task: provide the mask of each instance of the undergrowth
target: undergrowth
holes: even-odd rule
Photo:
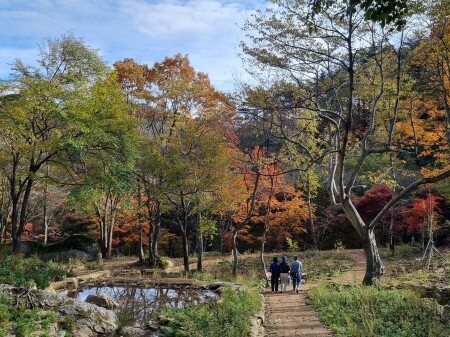
[[[322,285],[308,291],[308,295],[314,304],[319,313],[321,320],[332,329],[336,336],[355,337],[436,337],[447,336],[450,329],[450,317],[440,313],[438,307],[433,301],[420,299],[419,295],[410,291],[359,286],[348,288],[340,288]]]
[[[11,306],[11,299],[5,296],[0,296],[0,337],[11,336],[7,333],[13,330],[15,337],[40,336],[49,336],[49,329],[50,325],[56,323],[56,313],[49,311],[41,312],[37,309],[26,309],[19,303],[15,306]]]
[[[250,317],[261,309],[261,297],[256,291],[242,290],[238,290],[226,288],[220,301],[212,301],[206,304],[200,305],[193,305],[180,309],[165,309],[160,316],[160,320],[165,327],[164,331],[164,335],[168,337],[248,337],[250,329]]]
[[[53,262],[45,262],[36,257],[26,258],[19,254],[15,255],[11,255],[1,258],[0,259],[0,284],[9,284],[18,287],[27,287],[35,285],[39,288],[42,289],[48,286],[50,282],[61,280],[66,276],[67,272],[60,264]]]

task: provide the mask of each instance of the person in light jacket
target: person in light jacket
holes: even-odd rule
[[[293,288],[294,292],[298,293],[300,288],[301,283],[301,279],[303,268],[302,264],[298,259],[298,255],[294,256],[294,260],[291,265],[290,271],[293,282]]]

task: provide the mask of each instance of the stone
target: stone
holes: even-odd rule
[[[96,280],[103,278],[107,278],[110,277],[111,274],[109,270],[104,270],[100,271],[94,272],[80,276],[77,277],[79,283],[83,283]]]
[[[225,282],[215,282],[217,283],[210,284],[205,287],[208,289],[214,291],[220,291],[220,288],[225,287],[231,287],[237,289],[242,288],[242,285],[237,283]]]
[[[436,288],[434,291],[433,296],[440,305],[446,305],[450,304],[450,287],[444,287],[440,288]]]
[[[92,294],[87,297],[85,301],[85,302],[94,304],[101,307],[108,309],[113,309],[118,307],[119,305],[114,299],[109,296],[102,293],[98,293],[96,294]]]
[[[148,332],[144,329],[141,327],[136,326],[132,327],[124,327],[121,332],[120,336],[123,337],[141,337],[148,336]]]
[[[95,337],[99,334],[113,334],[117,329],[117,318],[114,312],[90,303],[82,302],[59,294],[55,294],[44,290],[31,290],[30,295],[38,305],[41,310],[48,310],[56,312],[61,322],[63,317],[69,316],[73,317],[76,324],[72,335],[80,337]],[[14,287],[7,285],[0,285],[0,292],[10,296],[24,291],[23,289]],[[52,336],[56,336],[58,332],[56,325],[53,329]]]
[[[77,278],[73,277],[69,278],[67,278],[62,281],[52,282],[48,288],[49,289],[53,289],[52,290],[57,292],[63,290],[74,290],[78,289],[79,283]]]
[[[450,305],[444,305],[443,308],[443,314],[446,315],[450,315]]]
[[[60,314],[72,316],[76,318],[76,324],[77,328],[87,327],[95,333],[104,334],[113,333],[117,329],[116,316],[114,312],[90,303],[82,302],[76,300],[71,303],[66,303],[60,306],[59,310]]]

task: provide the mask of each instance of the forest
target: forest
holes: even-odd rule
[[[168,324],[164,336],[219,336],[248,336],[247,319],[261,309],[260,289],[269,282],[267,257],[299,254],[315,287],[307,288],[309,299],[336,336],[441,336],[450,328],[448,283],[450,235],[450,9],[449,1],[371,0],[272,0],[265,10],[254,11],[242,28],[247,36],[240,44],[242,61],[254,81],[236,84],[235,92],[222,92],[213,86],[208,75],[193,68],[188,55],[176,54],[152,64],[138,63],[132,56],[108,65],[99,52],[71,33],[46,39],[40,46],[36,65],[29,65],[17,58],[11,66],[11,78],[0,83],[0,282],[24,288],[13,306],[0,295],[0,337],[13,330],[17,336],[32,336],[31,332],[20,332],[22,319],[29,325],[31,318],[18,315],[19,298],[32,309],[37,306],[26,278],[33,278],[33,285],[44,289],[52,281],[76,273],[76,261],[69,259],[67,271],[61,272],[55,261],[43,262],[36,257],[74,241],[94,243],[99,249],[98,267],[105,263],[118,273],[140,272],[132,285],[149,275],[163,275],[169,261],[177,261],[178,282],[194,286],[192,278],[249,282],[249,292],[224,290],[222,302],[165,311],[157,319]],[[447,290],[437,301],[442,308],[422,302],[414,292],[401,292],[412,283],[406,276],[413,269],[412,279],[431,292]],[[378,287],[344,287],[319,283],[335,281],[342,273],[359,269],[353,276],[358,284]],[[78,322],[59,317],[59,328],[70,331]],[[135,259],[135,263],[122,270],[114,264],[121,259]],[[377,286],[384,277],[389,281],[386,289]],[[0,283],[0,292],[14,292]],[[352,308],[361,306],[362,319]],[[267,296],[266,308],[274,305]],[[115,323],[107,331],[118,331]]]
[[[370,284],[382,274],[383,265],[376,244],[394,248],[396,244],[419,242],[424,248],[431,235],[438,245],[448,244],[450,209],[449,205],[450,67],[448,5],[444,0],[426,8],[411,8],[401,24],[388,26],[366,18],[363,10],[354,10],[343,15],[339,6],[332,6],[312,16],[302,1],[273,1],[279,7],[258,13],[246,21],[247,40],[241,43],[244,61],[259,85],[242,84],[235,93],[223,93],[214,88],[206,75],[192,68],[188,56],[174,55],[152,65],[140,64],[129,57],[110,66],[80,38],[69,35],[49,39],[41,45],[36,68],[17,60],[11,67],[12,77],[0,85],[0,129],[0,242],[11,243],[12,252],[20,252],[22,241],[55,242],[74,234],[84,234],[98,240],[103,258],[121,255],[136,255],[151,265],[157,264],[160,256],[184,257],[184,269],[189,272],[188,256],[198,255],[198,270],[202,269],[202,253],[208,251],[233,252],[235,274],[238,254],[248,251],[281,251],[294,247],[301,249],[364,248],[369,267],[363,282]]]

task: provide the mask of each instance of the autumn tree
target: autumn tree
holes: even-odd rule
[[[272,127],[271,132],[309,158],[307,163],[296,169],[305,170],[312,164],[326,161],[329,165],[327,182],[331,198],[344,212],[358,234],[366,255],[366,271],[363,284],[374,284],[383,273],[384,269],[378,250],[374,233],[375,227],[392,206],[421,185],[436,182],[450,176],[450,170],[443,170],[431,176],[419,178],[402,189],[370,220],[364,222],[351,197],[352,191],[362,173],[361,169],[366,160],[381,153],[402,153],[402,144],[394,142],[399,111],[398,105],[392,106],[389,120],[379,117],[386,116],[386,111],[381,104],[386,95],[385,89],[386,79],[390,77],[395,78],[402,75],[402,64],[397,57],[398,67],[386,67],[388,56],[398,50],[395,43],[402,40],[394,32],[382,29],[376,24],[365,20],[365,8],[353,2],[341,1],[314,16],[310,17],[305,1],[276,0],[265,12],[257,13],[247,24],[246,28],[250,33],[251,43],[244,43],[243,48],[253,65],[262,69],[272,69],[275,75],[279,74],[296,86],[295,99],[284,100],[285,96],[273,96],[278,102],[272,108],[270,116]],[[294,123],[301,119],[321,122],[314,132],[308,131],[309,139],[315,139],[319,153],[310,151],[303,132]],[[361,72],[366,72],[365,98],[363,114],[359,116],[358,111]],[[401,82],[393,82],[398,89],[394,91],[399,98],[402,91]],[[348,166],[350,159],[356,163],[352,167]],[[249,109],[250,113],[261,110],[259,106],[255,110]],[[262,116],[253,114],[254,118]]]
[[[434,230],[440,227],[438,221],[441,216],[442,212],[440,207],[441,197],[432,193],[428,193],[423,197],[418,197],[413,200],[410,205],[405,206],[401,208],[400,213],[402,217],[403,223],[406,227],[408,233],[414,233],[418,231],[421,233],[421,240],[422,248],[425,249],[425,238],[426,234],[433,235]]]
[[[196,211],[198,237],[201,238],[200,215],[205,200],[210,199],[210,194],[218,188],[217,184],[223,179],[218,176],[228,170],[225,130],[225,125],[230,123],[233,110],[232,106],[224,94],[214,89],[206,75],[193,69],[187,56],[176,55],[172,58],[167,58],[151,67],[140,65],[129,59],[120,62],[116,62],[115,66],[119,73],[120,82],[127,93],[134,113],[141,121],[143,156],[138,162],[136,173],[146,194],[148,217],[152,224],[150,232],[151,237],[151,261],[157,260],[157,240],[160,223],[162,206],[172,210],[182,234],[185,270],[189,271],[187,231],[189,222]]]

